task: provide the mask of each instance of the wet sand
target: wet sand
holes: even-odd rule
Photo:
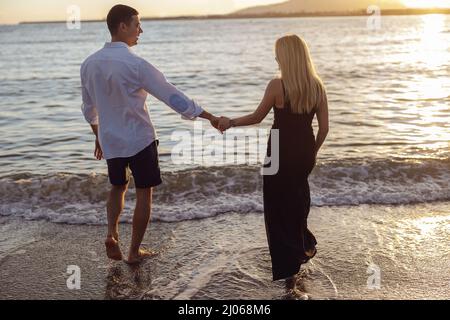
[[[262,214],[227,214],[211,218],[171,223],[152,223],[143,242],[146,246],[159,251],[159,255],[133,267],[121,262],[111,262],[106,257],[103,244],[106,226],[71,225],[0,217],[0,299],[286,299],[286,292],[283,281],[272,282],[263,218]],[[310,227],[318,239],[318,254],[312,262],[304,266],[300,283],[312,299],[450,299],[450,250],[450,207],[447,202],[421,205],[402,206],[314,207],[311,212]],[[66,269],[71,265],[79,266],[81,273],[80,290],[69,290],[66,282],[69,276]],[[131,226],[124,223],[121,227],[122,250],[127,253]],[[372,276],[379,271],[379,282]]]

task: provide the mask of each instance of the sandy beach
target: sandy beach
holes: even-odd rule
[[[262,214],[229,214],[211,218],[173,223],[153,222],[144,241],[147,246],[157,250],[160,254],[132,268],[123,262],[109,262],[103,250],[104,226],[69,225],[2,217],[0,247],[0,299],[287,299],[283,282],[271,282],[270,260],[267,248]],[[312,299],[446,299],[450,298],[449,251],[449,203],[430,204],[390,207],[382,206],[336,207],[312,208],[310,225],[319,242],[317,258],[303,267],[301,284]],[[69,290],[66,282],[69,277],[67,270],[68,265],[80,266],[81,273],[81,290]],[[368,288],[368,279],[373,273],[373,265],[378,266],[381,273],[379,288]],[[125,223],[121,227],[122,243],[129,243],[130,225]]]

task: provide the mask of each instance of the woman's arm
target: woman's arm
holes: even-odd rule
[[[326,94],[325,92],[324,98],[322,102],[318,107],[317,114],[317,119],[319,128],[318,133],[316,139],[316,156],[324,142],[328,134],[329,130],[329,122],[328,107],[328,103]]]
[[[233,127],[242,126],[247,126],[257,124],[261,122],[267,115],[271,109],[275,105],[276,89],[276,79],[272,79],[268,84],[263,98],[258,107],[253,113],[235,119],[221,118],[219,125],[219,130],[226,130],[233,126]]]

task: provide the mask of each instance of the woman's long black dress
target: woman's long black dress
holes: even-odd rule
[[[263,175],[264,209],[265,223],[272,265],[273,280],[285,279],[298,273],[301,265],[307,262],[311,257],[307,255],[306,251],[316,252],[315,247],[317,243],[315,237],[307,228],[307,220],[310,209],[310,193],[308,177],[315,165],[315,140],[312,122],[315,113],[314,109],[310,114],[293,114],[287,101],[282,109],[274,107],[274,121],[272,129],[279,129],[279,171],[274,175]],[[271,158],[272,132],[268,144],[267,156]]]

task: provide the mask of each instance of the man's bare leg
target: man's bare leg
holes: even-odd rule
[[[127,262],[131,264],[139,262],[144,258],[154,255],[154,253],[140,248],[141,244],[147,228],[150,218],[151,214],[152,196],[152,188],[142,189],[136,187],[136,206],[133,218],[133,227],[131,244],[129,253],[129,257]]]
[[[119,240],[118,223],[120,215],[124,207],[125,197],[128,185],[121,186],[112,186],[107,203],[108,234],[106,239],[105,244],[107,255],[110,259],[117,260],[122,260],[122,254],[119,245]]]

